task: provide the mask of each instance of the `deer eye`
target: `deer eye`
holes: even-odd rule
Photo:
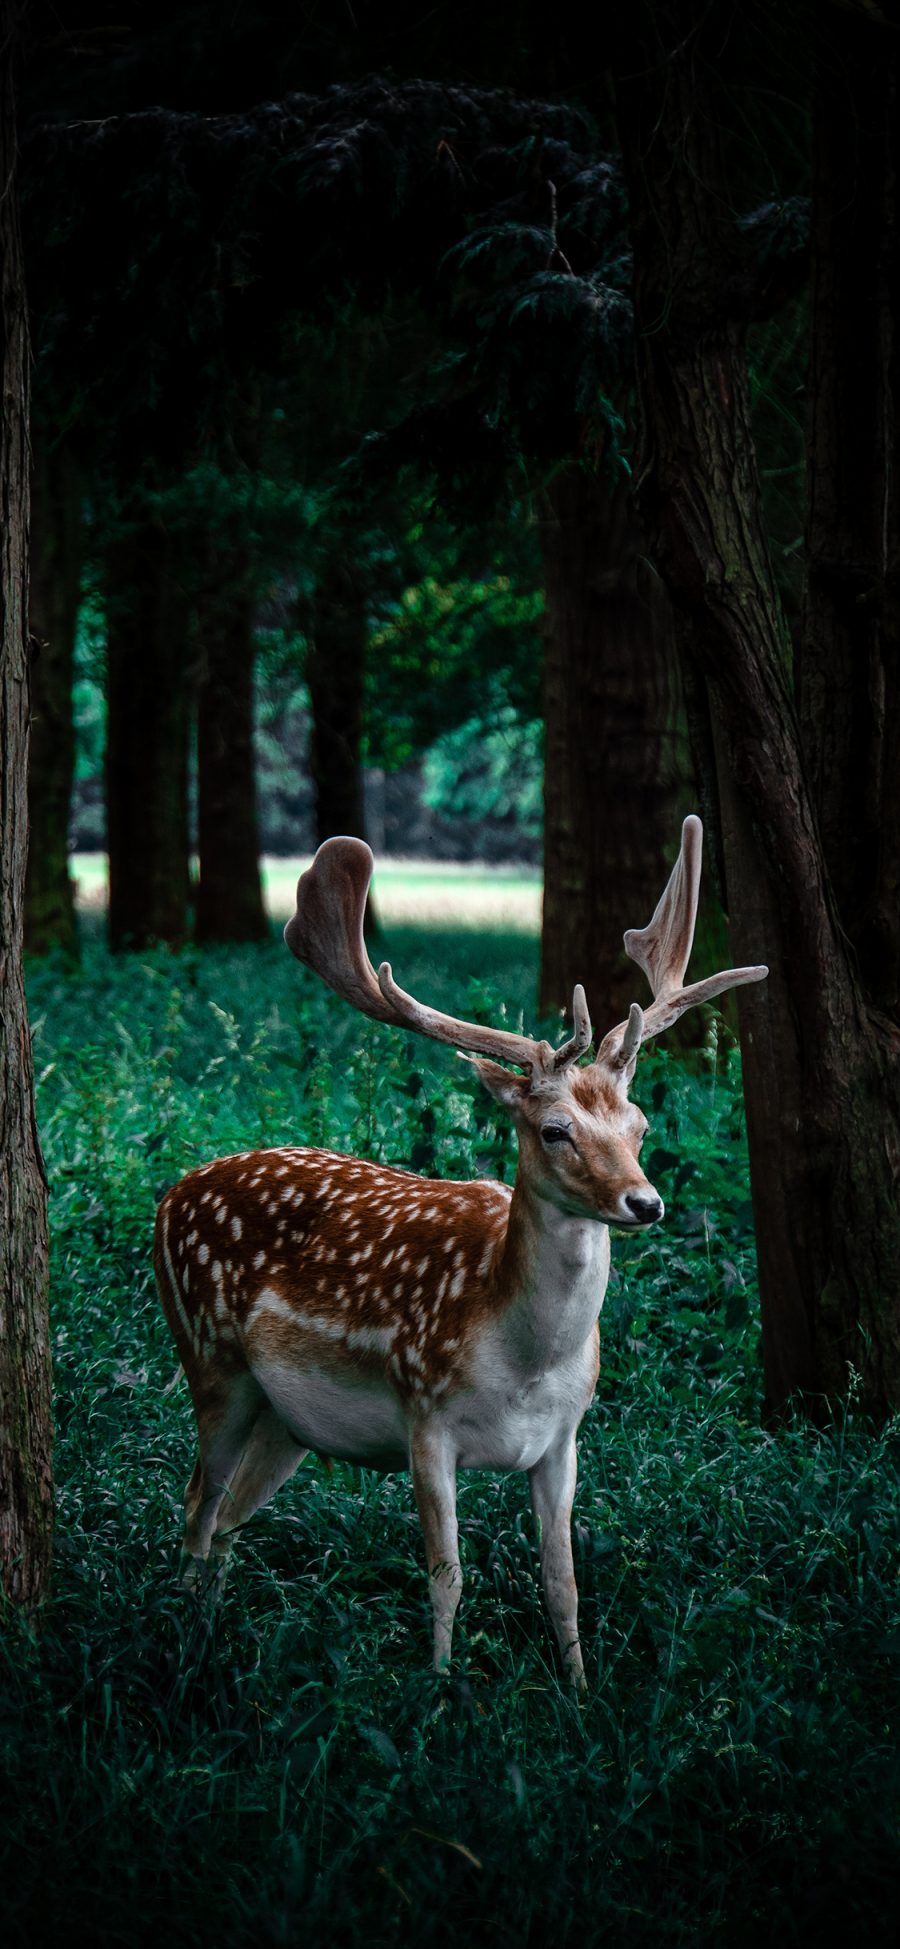
[[[548,1124],[542,1128],[541,1134],[544,1142],[551,1145],[567,1142],[574,1146],[570,1130],[566,1126],[559,1124]]]

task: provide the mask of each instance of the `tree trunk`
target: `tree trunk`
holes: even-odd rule
[[[861,980],[872,1002],[896,1010],[900,980],[900,498],[896,490],[900,356],[895,296],[900,286],[900,230],[897,201],[900,166],[900,108],[896,36],[874,31],[871,20],[835,9],[831,11],[829,61],[820,63],[814,118],[814,199],[808,450],[808,578],[799,671],[801,726],[825,851],[845,930],[856,952]]]
[[[179,576],[176,543],[158,519],[135,507],[127,510],[122,531],[107,550],[108,704],[106,771],[109,866],[109,936],[112,949],[140,948],[155,941],[178,945],[185,939],[189,890],[189,850],[187,776],[189,722],[188,597]]]
[[[741,322],[723,314],[722,295],[737,257],[733,205],[717,151],[722,105],[709,99],[712,40],[725,20],[702,0],[686,0],[662,9],[641,8],[618,83],[619,124],[630,192],[643,449],[638,468],[641,513],[676,608],[681,652],[706,684],[716,756],[733,956],[737,962],[769,961],[769,982],[740,991],[740,1014],[769,1407],[779,1410],[793,1393],[837,1395],[858,1384],[863,1405],[880,1414],[900,1405],[900,1150],[899,1037],[860,986],[827,872],[814,801],[809,792],[790,683],[790,652],[764,535]]]
[[[253,696],[254,653],[253,602],[249,589],[229,579],[226,562],[216,559],[211,583],[201,592],[197,605],[199,666],[197,722],[199,886],[197,890],[195,929],[198,942],[243,942],[264,939],[268,931],[261,890],[254,745]]]
[[[310,767],[314,786],[317,844],[338,833],[365,838],[362,783],[361,748],[366,646],[366,611],[361,587],[350,563],[336,554],[328,564],[317,589],[306,670],[311,709]]]
[[[667,876],[667,857],[679,810],[675,672],[667,652],[668,612],[661,589],[641,568],[641,545],[629,487],[572,464],[547,489],[542,535],[547,611],[545,666],[545,826],[540,1001],[542,1014],[569,1007],[575,982],[583,981],[592,1018],[600,1036],[626,1015],[641,980],[621,945],[625,929],[648,921]]]
[[[0,1581],[7,1600],[30,1611],[41,1602],[49,1582],[52,1535],[52,1440],[47,1282],[48,1251],[46,1190],[35,1121],[31,1049],[22,973],[23,915],[27,840],[27,778],[29,711],[27,568],[29,500],[28,465],[28,348],[24,283],[15,182],[16,145],[12,61],[16,9],[3,0],[0,6],[0,288],[0,367],[2,371],[2,422],[0,426],[0,498],[4,514],[0,547],[0,777],[2,781],[2,826],[0,830]]]
[[[31,746],[29,776],[29,842],[25,914],[25,947],[40,955],[57,946],[70,956],[78,952],[74,892],[68,864],[68,835],[75,748],[72,702],[75,640],[79,607],[82,527],[79,476],[70,448],[51,447],[46,436],[33,438],[30,579],[30,618],[37,646],[32,663]]]

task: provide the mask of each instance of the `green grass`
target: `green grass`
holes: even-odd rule
[[[441,1683],[428,1670],[427,1590],[408,1480],[307,1463],[241,1541],[216,1630],[175,1590],[181,1495],[193,1456],[191,1408],[152,1289],[149,1249],[155,1199],[191,1163],[247,1144],[314,1139],[449,1176],[513,1170],[510,1134],[464,1064],[405,1035],[361,1022],[280,948],[111,960],[91,939],[80,977],[37,968],[31,978],[39,1110],[51,1187],[59,1509],[55,1587],[37,1643],[12,1619],[0,1636],[0,1811],[4,1940],[236,1945],[446,1943],[685,1944],[894,1940],[899,1770],[897,1755],[899,1431],[873,1433],[852,1412],[831,1431],[763,1432],[752,1231],[735,1061],[723,1051],[689,1074],[658,1050],[644,1057],[636,1093],[652,1120],[645,1151],[669,1212],[660,1234],[615,1241],[598,1400],[582,1428],[575,1536],[590,1696],[580,1711],[560,1683],[540,1599],[524,1477],[464,1475],[460,1503],[466,1578],[454,1677]],[[515,1023],[534,991],[534,946],[518,937],[406,934],[390,938],[398,979],[443,1004]]]
[[[542,884],[540,870],[521,866],[487,867],[480,863],[443,862],[388,859],[378,862],[374,882],[374,893],[379,915],[389,925],[424,925],[453,930],[496,928],[535,936],[539,930]],[[286,858],[267,855],[261,863],[264,898],[271,917],[283,920],[293,911],[298,874],[310,863],[309,857]],[[81,909],[96,910],[104,906],[107,895],[107,861],[104,853],[86,853],[73,856],[72,870]]]

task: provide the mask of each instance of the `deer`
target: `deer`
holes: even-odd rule
[[[153,1260],[161,1301],[188,1382],[197,1424],[198,1457],[185,1494],[183,1581],[197,1592],[220,1590],[235,1536],[311,1453],[380,1470],[409,1469],[429,1573],[435,1670],[447,1672],[462,1583],[456,1513],[456,1472],[470,1467],[527,1473],[545,1598],[567,1680],[585,1689],[571,1534],[578,1429],[594,1394],[599,1368],[599,1320],[610,1272],[610,1228],[637,1233],[661,1221],[665,1205],[638,1161],[648,1120],[629,1095],[640,1048],[694,1006],[767,975],[766,966],[732,968],[684,986],[694,932],[702,857],[702,822],[693,814],[684,821],[679,855],[650,923],[624,935],[625,951],[649,981],[653,999],[607,1033],[588,1062],[593,1033],[583,987],[573,990],[572,1034],[558,1046],[508,1030],[462,1021],[427,1006],[400,988],[387,961],[375,972],[364,943],[363,920],[374,861],[367,844],[351,836],[327,839],[297,884],[296,910],[283,932],[288,949],[363,1015],[450,1046],[473,1062],[483,1086],[512,1117],[519,1146],[514,1182],[425,1180],[405,1170],[307,1146],[251,1150],[200,1165],[171,1188],[159,1204]]]

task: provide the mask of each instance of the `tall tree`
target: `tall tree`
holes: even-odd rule
[[[544,885],[540,1001],[544,1013],[564,1005],[581,978],[598,1032],[624,1017],[634,996],[634,969],[619,945],[625,930],[652,912],[665,877],[663,845],[677,827],[679,789],[676,677],[668,646],[669,618],[661,587],[646,569],[631,488],[623,471],[618,479],[571,463],[547,486],[542,534],[547,610],[544,699],[545,745]]]
[[[268,930],[262,896],[254,750],[254,589],[246,550],[225,552],[214,545],[207,551],[207,575],[195,598],[197,669],[197,828],[199,875],[196,893],[195,930],[197,941],[252,941],[265,938]]]
[[[216,491],[200,508],[187,541],[187,552],[193,564],[197,733],[197,843],[199,870],[195,901],[195,936],[200,942],[243,942],[265,939],[268,929],[261,884],[254,736],[255,612],[266,523],[257,518],[265,501],[260,474],[262,411],[259,386],[251,381],[227,398],[216,440],[217,463],[206,472]],[[209,499],[220,502],[218,516]],[[290,503],[289,493],[278,501]]]
[[[48,1585],[52,1534],[52,1451],[47,1280],[48,1254],[46,1189],[35,1122],[31,1048],[22,973],[23,917],[27,837],[27,775],[29,707],[27,551],[29,519],[28,444],[28,334],[16,188],[16,142],[13,60],[18,8],[11,0],[0,3],[0,357],[0,502],[4,511],[0,552],[0,774],[2,781],[2,823],[0,827],[0,1582],[8,1600],[29,1610],[42,1600]]]
[[[52,442],[47,432],[32,428],[30,616],[35,645],[32,672],[31,742],[29,772],[29,840],[25,917],[25,948],[40,955],[55,946],[72,955],[77,949],[74,892],[68,864],[68,834],[75,754],[72,695],[82,553],[81,482],[71,446]]]
[[[798,662],[799,710],[804,749],[835,896],[865,992],[877,1006],[896,1012],[900,982],[900,503],[895,473],[900,458],[900,322],[897,292],[900,281],[900,101],[897,28],[879,27],[863,9],[833,7],[818,62],[814,104],[814,167],[809,394],[807,577],[804,622]]]
[[[314,786],[317,843],[337,833],[365,837],[361,753],[367,629],[365,581],[349,556],[336,548],[324,561],[313,603],[305,673],[311,705],[310,767]]]
[[[760,250],[756,224],[738,221],[721,151],[728,120],[717,92],[715,57],[736,29],[734,9],[699,0],[672,0],[664,7],[639,6],[622,26],[617,94],[631,209],[642,441],[639,471],[641,514],[675,605],[680,648],[708,698],[722,817],[727,900],[735,960],[766,956],[770,980],[740,1000],[740,1017],[762,1300],[767,1396],[775,1410],[795,1393],[838,1395],[857,1384],[865,1407],[881,1414],[900,1404],[900,1034],[886,1005],[883,940],[868,967],[853,941],[854,920],[833,838],[847,843],[822,794],[824,774],[871,767],[876,829],[881,836],[896,787],[882,761],[884,705],[829,713],[826,763],[809,771],[793,690],[791,650],[768,553],[751,427],[744,340],[748,317],[772,301],[790,245],[790,209],[769,213],[766,247]],[[893,268],[892,291],[900,289],[895,206],[882,195],[876,276]],[[851,15],[845,30],[875,35],[874,59],[896,79],[897,36]],[[886,507],[896,462],[896,418],[872,458]],[[878,654],[886,696],[896,697],[897,638],[880,634]],[[859,103],[866,116],[880,102],[882,156],[898,134],[885,120],[891,89]],[[844,681],[833,633],[822,671],[825,687]],[[807,743],[814,747],[823,705],[807,685]],[[897,573],[896,554],[881,554],[875,595]],[[847,255],[835,271],[849,304]],[[882,346],[894,344],[881,316]],[[813,410],[813,446],[821,437]],[[888,522],[887,549],[897,545]]]
[[[119,529],[107,545],[105,567],[107,618],[108,693],[106,775],[109,870],[109,939],[113,949],[137,948],[159,940],[176,946],[184,940],[188,923],[189,877],[188,781],[190,600],[180,557],[179,540],[155,507],[138,495],[123,504]]]

